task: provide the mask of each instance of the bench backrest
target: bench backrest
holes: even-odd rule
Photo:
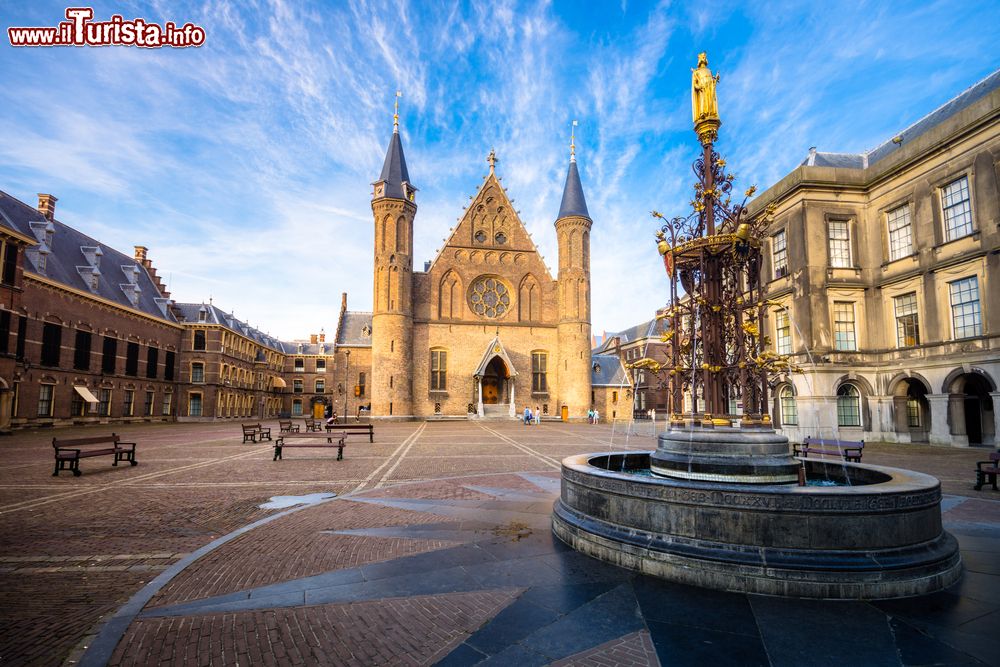
[[[804,445],[830,446],[854,448],[864,448],[864,440],[857,441],[826,439],[814,438],[811,436],[806,436],[803,441]]]
[[[113,433],[111,435],[101,436],[96,436],[85,438],[76,438],[70,439],[66,438],[60,439],[54,437],[52,443],[54,448],[67,447],[74,447],[84,445],[89,445],[111,443],[117,444],[121,438],[117,434]]]
[[[259,423],[255,424],[242,424],[243,429],[245,430],[260,429],[261,425]]]

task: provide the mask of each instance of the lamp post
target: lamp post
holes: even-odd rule
[[[344,423],[347,423],[349,397],[350,393],[349,374],[349,366],[350,350],[346,350],[345,355],[346,359],[345,364],[345,374],[344,383],[345,391],[344,414]]]

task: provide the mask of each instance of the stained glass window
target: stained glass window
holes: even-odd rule
[[[495,318],[503,316],[509,309],[511,301],[510,293],[506,285],[501,281],[492,277],[482,276],[475,280],[471,287],[469,299],[471,308],[476,314],[489,318]]]

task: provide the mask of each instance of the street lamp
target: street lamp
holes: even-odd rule
[[[348,411],[348,405],[350,392],[349,375],[349,367],[350,349],[345,352],[346,359],[345,364],[345,372],[344,385],[345,389],[344,418],[344,423],[347,423]]]

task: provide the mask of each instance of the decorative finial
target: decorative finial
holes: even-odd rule
[[[399,126],[398,120],[399,120],[398,110],[399,104],[399,99],[402,95],[401,91],[397,90],[395,94],[394,107],[394,133],[398,134]]]
[[[573,120],[571,128],[571,145],[570,143],[571,152],[570,161],[575,163],[575,128],[578,124],[578,120]]]
[[[487,161],[490,166],[490,174],[493,174],[495,170],[495,164],[498,160],[495,155],[495,151],[492,147],[487,159]]]

